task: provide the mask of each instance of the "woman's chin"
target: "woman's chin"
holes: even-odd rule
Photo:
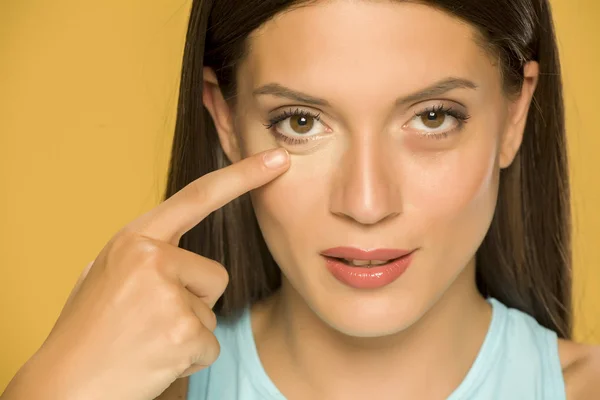
[[[361,301],[340,302],[334,305],[330,303],[323,307],[317,307],[315,310],[322,321],[337,331],[348,336],[360,338],[372,338],[392,335],[403,331],[415,323],[420,317],[420,307],[415,307],[414,303],[386,301],[381,301],[359,302]]]

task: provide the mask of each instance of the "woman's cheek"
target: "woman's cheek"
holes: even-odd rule
[[[308,158],[296,157],[292,156],[290,169],[282,175],[264,186],[254,190],[251,194],[253,205],[257,218],[267,242],[278,243],[272,250],[276,252],[283,248],[295,248],[311,242],[303,239],[315,237],[315,230],[327,212],[326,173],[321,171],[312,164]]]
[[[414,218],[424,224],[425,242],[431,242],[437,248],[462,247],[462,244],[472,244],[476,248],[485,235],[494,212],[498,187],[497,171],[493,146],[480,146],[470,148],[458,149],[437,155],[429,164],[426,169],[412,176],[419,176],[418,180],[412,179],[406,190],[406,199],[416,214]]]

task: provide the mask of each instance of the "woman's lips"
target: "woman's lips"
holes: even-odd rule
[[[395,249],[377,249],[369,251],[353,248],[337,248],[333,249],[329,249],[321,253],[325,259],[325,263],[327,268],[337,280],[353,288],[360,289],[375,289],[383,287],[393,282],[401,276],[411,263],[414,250],[410,251]],[[340,259],[353,260],[389,260],[387,264],[362,266],[350,265]]]
[[[321,252],[321,254],[325,256],[338,258],[360,260],[390,260],[402,257],[412,252],[412,250],[381,248],[366,250],[354,247],[334,247]]]

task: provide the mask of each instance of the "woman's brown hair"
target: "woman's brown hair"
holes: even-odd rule
[[[519,92],[523,81],[523,65],[532,59],[540,64],[540,76],[528,117],[522,145],[512,165],[501,171],[499,197],[491,226],[476,256],[476,281],[481,294],[499,299],[508,306],[522,310],[563,338],[570,338],[572,329],[571,312],[571,278],[570,201],[566,142],[560,66],[550,6],[547,0],[432,0],[417,2],[435,7],[467,22],[479,32],[479,42],[498,60],[507,97]],[[202,103],[203,66],[211,67],[215,72],[224,96],[234,107],[236,88],[236,68],[246,55],[249,34],[274,16],[315,1],[269,0],[193,0],[184,52],[176,125],[165,197],[169,197],[197,178],[230,164],[221,147],[212,119]],[[279,287],[281,280],[280,270],[270,254],[258,225],[249,196],[246,194],[213,213],[181,238],[180,247],[223,263],[230,275],[230,284],[214,310],[220,315],[236,313],[254,302],[267,296]]]

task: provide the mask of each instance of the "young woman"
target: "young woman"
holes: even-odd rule
[[[193,2],[184,59],[177,124],[165,202],[122,229],[86,269],[47,340],[13,380],[2,399],[241,399],[600,399],[598,348],[571,342],[569,193],[560,70],[550,9],[547,0],[326,1],[220,0]]]

